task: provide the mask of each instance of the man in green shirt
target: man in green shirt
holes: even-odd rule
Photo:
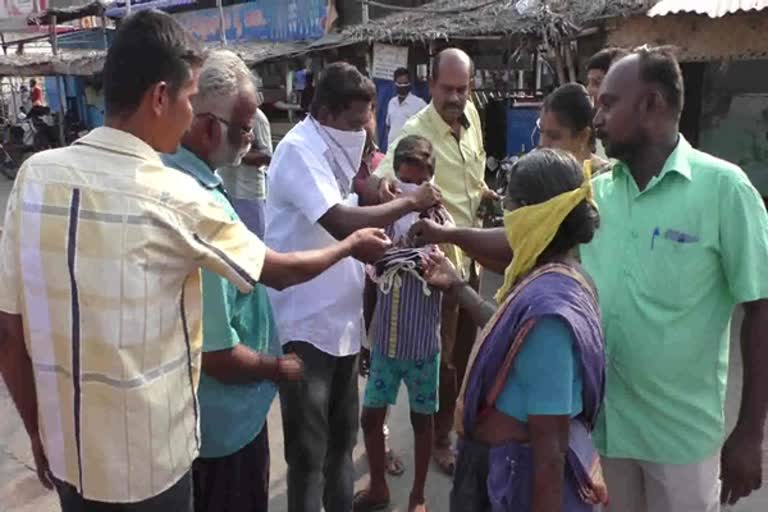
[[[684,100],[682,74],[674,57],[662,49],[641,49],[614,63],[600,88],[595,127],[610,157],[618,159],[613,170],[594,179],[594,195],[601,214],[601,226],[593,242],[581,248],[582,262],[598,286],[606,341],[606,398],[595,432],[595,442],[603,457],[603,468],[610,495],[609,512],[709,512],[719,510],[720,502],[732,504],[761,487],[761,451],[768,395],[768,216],[759,195],[740,168],[694,149],[677,130]],[[504,269],[512,256],[502,230],[444,229],[423,221],[412,231],[423,243],[455,243],[491,268]],[[725,442],[724,405],[728,370],[730,318],[736,304],[741,304],[745,313],[741,338],[744,367],[742,402],[736,427]]]
[[[723,502],[734,503],[761,486],[761,448],[768,396],[768,219],[759,195],[740,168],[693,149],[677,129],[683,105],[683,79],[675,57],[663,49],[641,49],[615,63],[600,88],[595,125],[609,157],[618,159],[613,172],[595,179],[595,198],[601,210],[602,226],[592,243],[581,249],[583,264],[595,280],[601,299],[607,351],[606,400],[594,437],[604,459],[604,469],[611,496],[610,511],[719,511],[721,477]],[[745,312],[742,346],[745,369],[741,408],[737,424],[724,446],[724,404],[728,369],[730,318],[736,304],[742,304]]]
[[[268,412],[277,393],[276,382],[297,381],[303,378],[303,362],[294,354],[282,355],[271,305],[264,285],[257,283],[251,293],[241,293],[228,281],[205,269],[202,273],[203,310],[203,342],[202,371],[198,393],[201,439],[198,458],[193,465],[195,512],[235,512],[266,511],[268,507],[270,454],[266,420]],[[210,192],[210,200],[219,204],[236,223],[240,221],[215,169],[225,165],[238,166],[253,141],[253,122],[258,105],[257,92],[250,72],[243,61],[232,51],[218,50],[208,56],[200,73],[198,92],[193,98],[194,120],[176,153],[163,155],[163,163],[192,177],[189,185],[202,187]],[[320,274],[338,260],[320,256],[328,250],[281,254],[267,249],[266,261],[271,261],[272,271],[294,276],[282,286],[279,280],[266,283],[278,289],[305,281]],[[341,242],[356,247],[359,256],[360,242]],[[362,238],[373,236],[378,230],[369,230]],[[267,263],[263,272],[270,274]]]

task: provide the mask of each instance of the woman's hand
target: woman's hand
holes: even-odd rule
[[[444,291],[447,291],[463,283],[462,279],[454,266],[437,247],[423,256],[423,261],[424,277],[429,284]]]
[[[431,220],[425,219],[419,219],[410,229],[408,235],[409,240],[418,247],[433,244],[438,244],[447,242],[446,238],[447,228]]]

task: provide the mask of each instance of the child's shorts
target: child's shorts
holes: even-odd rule
[[[420,360],[404,360],[391,358],[372,352],[370,370],[364,396],[364,407],[371,408],[384,408],[390,405],[395,405],[401,381],[405,383],[408,392],[411,411],[418,414],[431,415],[436,413],[439,408],[438,396],[440,357],[440,352],[428,359]]]

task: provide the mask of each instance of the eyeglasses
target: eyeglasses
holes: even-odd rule
[[[233,123],[211,112],[202,113],[196,115],[198,116],[208,116],[213,118],[225,125],[228,128],[233,128]],[[253,128],[249,127],[235,126],[238,130],[242,139],[253,135]]]

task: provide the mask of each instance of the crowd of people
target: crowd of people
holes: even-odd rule
[[[428,511],[425,489],[430,461],[453,478],[450,511],[613,512],[711,512],[738,501],[762,486],[762,447],[768,396],[768,215],[759,195],[740,168],[694,149],[678,130],[685,88],[675,56],[663,47],[600,51],[588,64],[588,87],[566,83],[545,98],[540,117],[541,147],[515,162],[503,199],[484,182],[485,156],[480,115],[470,100],[473,60],[461,49],[445,49],[433,61],[428,105],[415,101],[407,70],[398,70],[386,128],[390,143],[385,155],[375,147],[374,84],[351,64],[334,63],[316,77],[308,116],[290,130],[273,151],[254,76],[235,53],[222,49],[207,53],[170,15],[144,9],[121,23],[103,67],[107,122],[71,146],[37,154],[24,163],[9,198],[0,250],[0,370],[27,431],[39,480],[58,494],[63,512],[252,512],[268,510],[271,455],[266,415],[280,394],[289,512],[385,510],[392,503],[386,474],[401,474],[406,463],[388,446],[387,412],[405,383],[414,437],[413,479],[408,511]],[[743,393],[736,428],[726,434],[724,416],[731,313],[742,305]],[[353,452],[361,425],[370,473],[369,485],[355,494]],[[504,227],[482,228],[478,213],[484,202],[503,200]],[[505,274],[493,304],[478,291],[482,268]],[[358,375],[368,377],[360,409]]]

